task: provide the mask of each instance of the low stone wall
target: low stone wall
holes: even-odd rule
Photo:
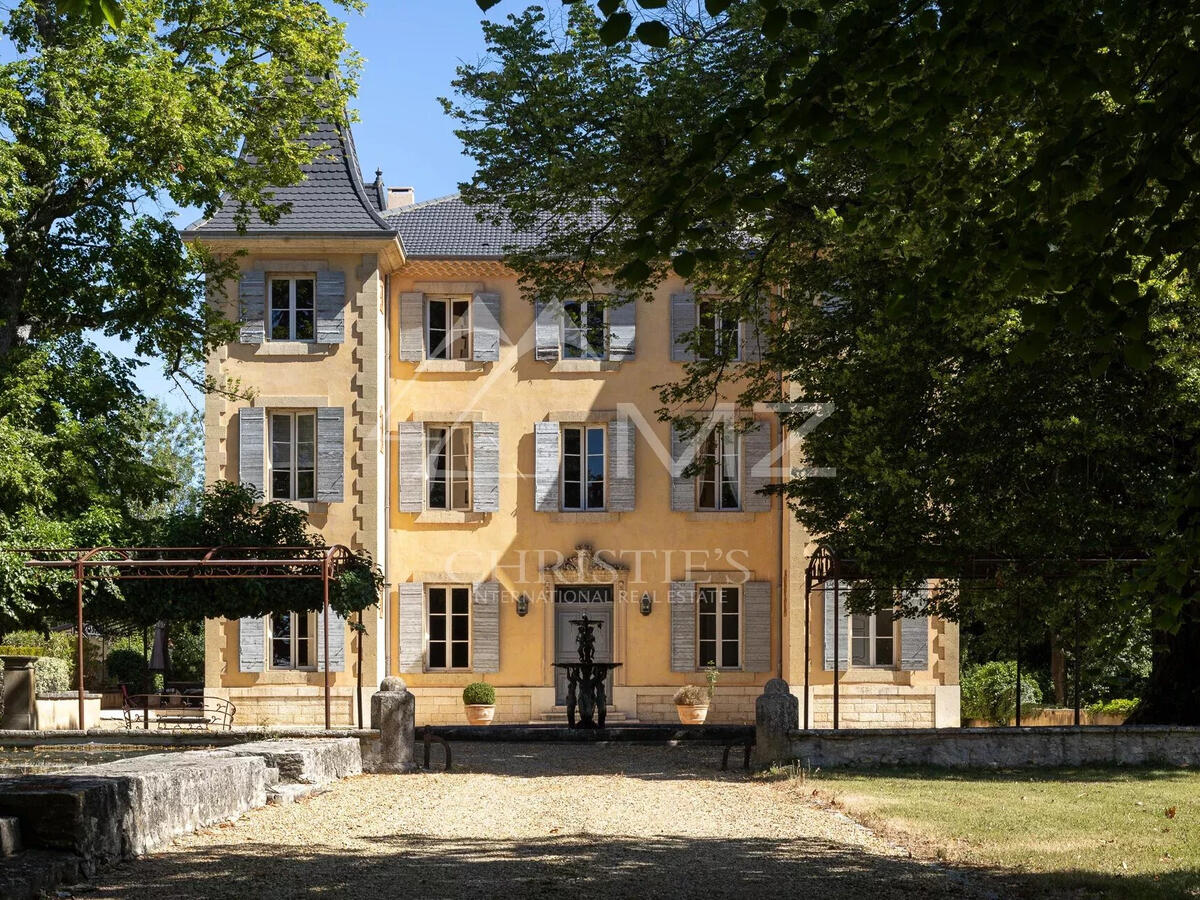
[[[787,759],[773,761],[794,762],[811,767],[934,766],[956,768],[987,768],[1157,764],[1175,766],[1200,765],[1200,728],[1165,726],[1080,727],[917,729],[880,729],[847,731],[789,730]]]
[[[39,692],[35,699],[34,730],[67,730],[80,728],[78,709],[78,692],[48,693]],[[84,704],[85,728],[99,726],[101,717],[101,693],[84,693]]]
[[[752,724],[754,720],[754,709],[755,699],[762,689],[757,686],[718,686],[711,702],[706,722],[713,724]],[[658,688],[628,688],[636,693],[636,718],[638,722],[652,724],[679,724],[673,698],[678,687],[668,687]]]
[[[451,725],[466,724],[466,716],[461,687],[436,687],[414,686],[409,688],[416,699],[416,726],[433,725]],[[533,708],[531,691],[506,688],[496,688],[496,712],[494,721],[499,724],[526,724],[530,722]]]

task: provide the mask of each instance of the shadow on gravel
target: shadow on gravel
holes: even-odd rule
[[[720,770],[724,746],[707,744],[651,745],[627,743],[596,744],[506,743],[463,742],[452,744],[453,762],[452,774],[487,774],[518,777],[623,776],[645,780],[736,780],[748,778],[750,773],[742,768],[743,750],[739,745],[730,751],[728,772]],[[430,759],[435,771],[441,771],[441,750],[435,746]]]
[[[363,835],[362,842],[373,846],[358,853],[312,847],[230,844],[210,847],[199,853],[171,853],[128,864],[108,873],[86,896],[109,898],[156,896],[179,898],[391,897],[400,896],[449,898],[540,897],[868,898],[1087,897],[1178,897],[1183,881],[1157,883],[1147,878],[1071,878],[1019,880],[1003,873],[932,866],[912,859],[881,857],[824,840],[655,838],[637,839],[573,835],[516,843],[504,840],[434,839],[421,835]]]

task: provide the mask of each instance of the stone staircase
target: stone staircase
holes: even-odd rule
[[[543,712],[537,717],[528,724],[536,725],[540,724],[567,725],[567,714],[565,705],[557,705]],[[606,725],[617,725],[638,724],[638,720],[627,715],[610,704],[606,713]]]

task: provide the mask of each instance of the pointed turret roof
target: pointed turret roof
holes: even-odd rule
[[[304,178],[294,185],[272,188],[272,204],[290,203],[291,211],[281,216],[278,224],[267,224],[251,211],[246,233],[256,235],[308,234],[342,236],[394,236],[397,229],[382,218],[377,186],[364,187],[350,127],[346,124],[323,123],[303,139],[313,147],[327,147],[309,164],[302,167]],[[211,217],[194,222],[184,230],[185,237],[221,237],[239,234],[234,218],[236,204],[225,204]]]

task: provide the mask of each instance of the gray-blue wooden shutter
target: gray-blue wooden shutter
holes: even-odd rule
[[[329,666],[331,672],[342,672],[345,668],[345,647],[346,625],[345,619],[331,608],[329,626]],[[323,610],[317,612],[317,671],[324,671],[325,650],[324,625],[324,615]]]
[[[742,463],[742,508],[750,512],[769,512],[772,507],[772,495],[760,493],[770,482],[771,461],[772,449],[770,424],[766,422],[755,422],[741,435]]]
[[[536,360],[553,362],[559,360],[560,350],[562,306],[556,301],[537,300],[535,306],[534,339]]]
[[[636,324],[637,300],[627,300],[619,305],[610,306],[608,310],[609,328],[609,356],[611,360],[619,362],[635,358],[636,350]]]
[[[472,610],[472,671],[479,673],[494,673],[500,671],[499,632],[500,598],[500,584],[495,581],[486,581],[473,583]]]
[[[239,672],[263,672],[265,667],[265,617],[244,617],[239,620],[238,626],[239,630],[238,641],[239,650],[238,667]]]
[[[683,474],[694,459],[686,453],[691,447],[694,454],[694,445],[685,440],[677,423],[672,423],[670,445],[671,458],[670,465],[671,484],[670,507],[672,511],[696,511],[696,496],[694,480]]]
[[[344,411],[342,407],[321,407],[316,410],[317,433],[316,501],[328,503],[344,501],[345,439]]]
[[[265,491],[265,448],[266,410],[261,407],[242,407],[239,412],[239,466],[237,479],[239,483],[252,487],[261,495]]]
[[[741,322],[741,360],[748,362],[760,362],[763,354],[762,338],[759,316],[765,314],[761,304],[748,317]]]
[[[697,618],[696,583],[692,581],[672,581],[669,586],[668,603],[670,610],[670,653],[671,671],[696,671],[696,636]]]
[[[534,470],[535,510],[542,512],[557,512],[560,508],[559,474],[560,428],[557,422],[544,422],[535,422],[534,439],[534,449],[535,453]]]
[[[316,274],[316,308],[317,312],[316,335],[316,342],[324,344],[342,343],[345,339],[344,310],[346,303],[345,273],[341,270],[322,270]]]
[[[399,509],[403,512],[420,512],[424,509],[425,484],[424,486],[425,456],[424,422],[400,422],[398,428]]]
[[[900,669],[910,671],[923,671],[929,667],[929,622],[926,616],[918,616],[900,619],[901,637]]]
[[[688,345],[689,333],[695,329],[697,322],[697,313],[695,297],[690,293],[670,295],[670,317],[671,361],[693,361],[695,357]]]
[[[849,640],[848,635],[850,623],[849,617],[845,612],[850,586],[848,582],[840,582],[837,600],[839,617],[838,628],[838,672],[846,671],[847,666]],[[824,661],[824,669],[831,672],[834,667],[833,645],[834,619],[834,588],[832,582],[826,582],[824,601]]]
[[[744,584],[743,593],[743,634],[744,638],[743,669],[750,672],[766,672],[771,670],[771,594],[770,583],[765,581],[749,581]]]
[[[240,324],[239,339],[241,343],[262,343],[265,339],[265,308],[266,274],[263,269],[249,269],[242,272],[239,280],[238,293],[239,320]]]
[[[421,672],[424,668],[424,584],[420,582],[404,582],[398,586],[398,665],[401,672]]]
[[[408,362],[420,362],[425,358],[424,347],[425,340],[424,327],[425,305],[423,292],[408,292],[400,294],[400,316],[399,359]]]
[[[608,509],[614,512],[628,512],[634,510],[636,497],[635,464],[636,446],[636,431],[632,422],[627,418],[620,418],[608,423],[608,450],[609,454],[608,473]]]
[[[472,430],[473,476],[472,480],[473,508],[474,512],[497,512],[499,508],[499,424],[495,422],[473,422]]]
[[[498,292],[476,292],[473,297],[472,311],[473,323],[473,360],[478,361],[498,361],[500,346],[500,310],[501,298]]]

